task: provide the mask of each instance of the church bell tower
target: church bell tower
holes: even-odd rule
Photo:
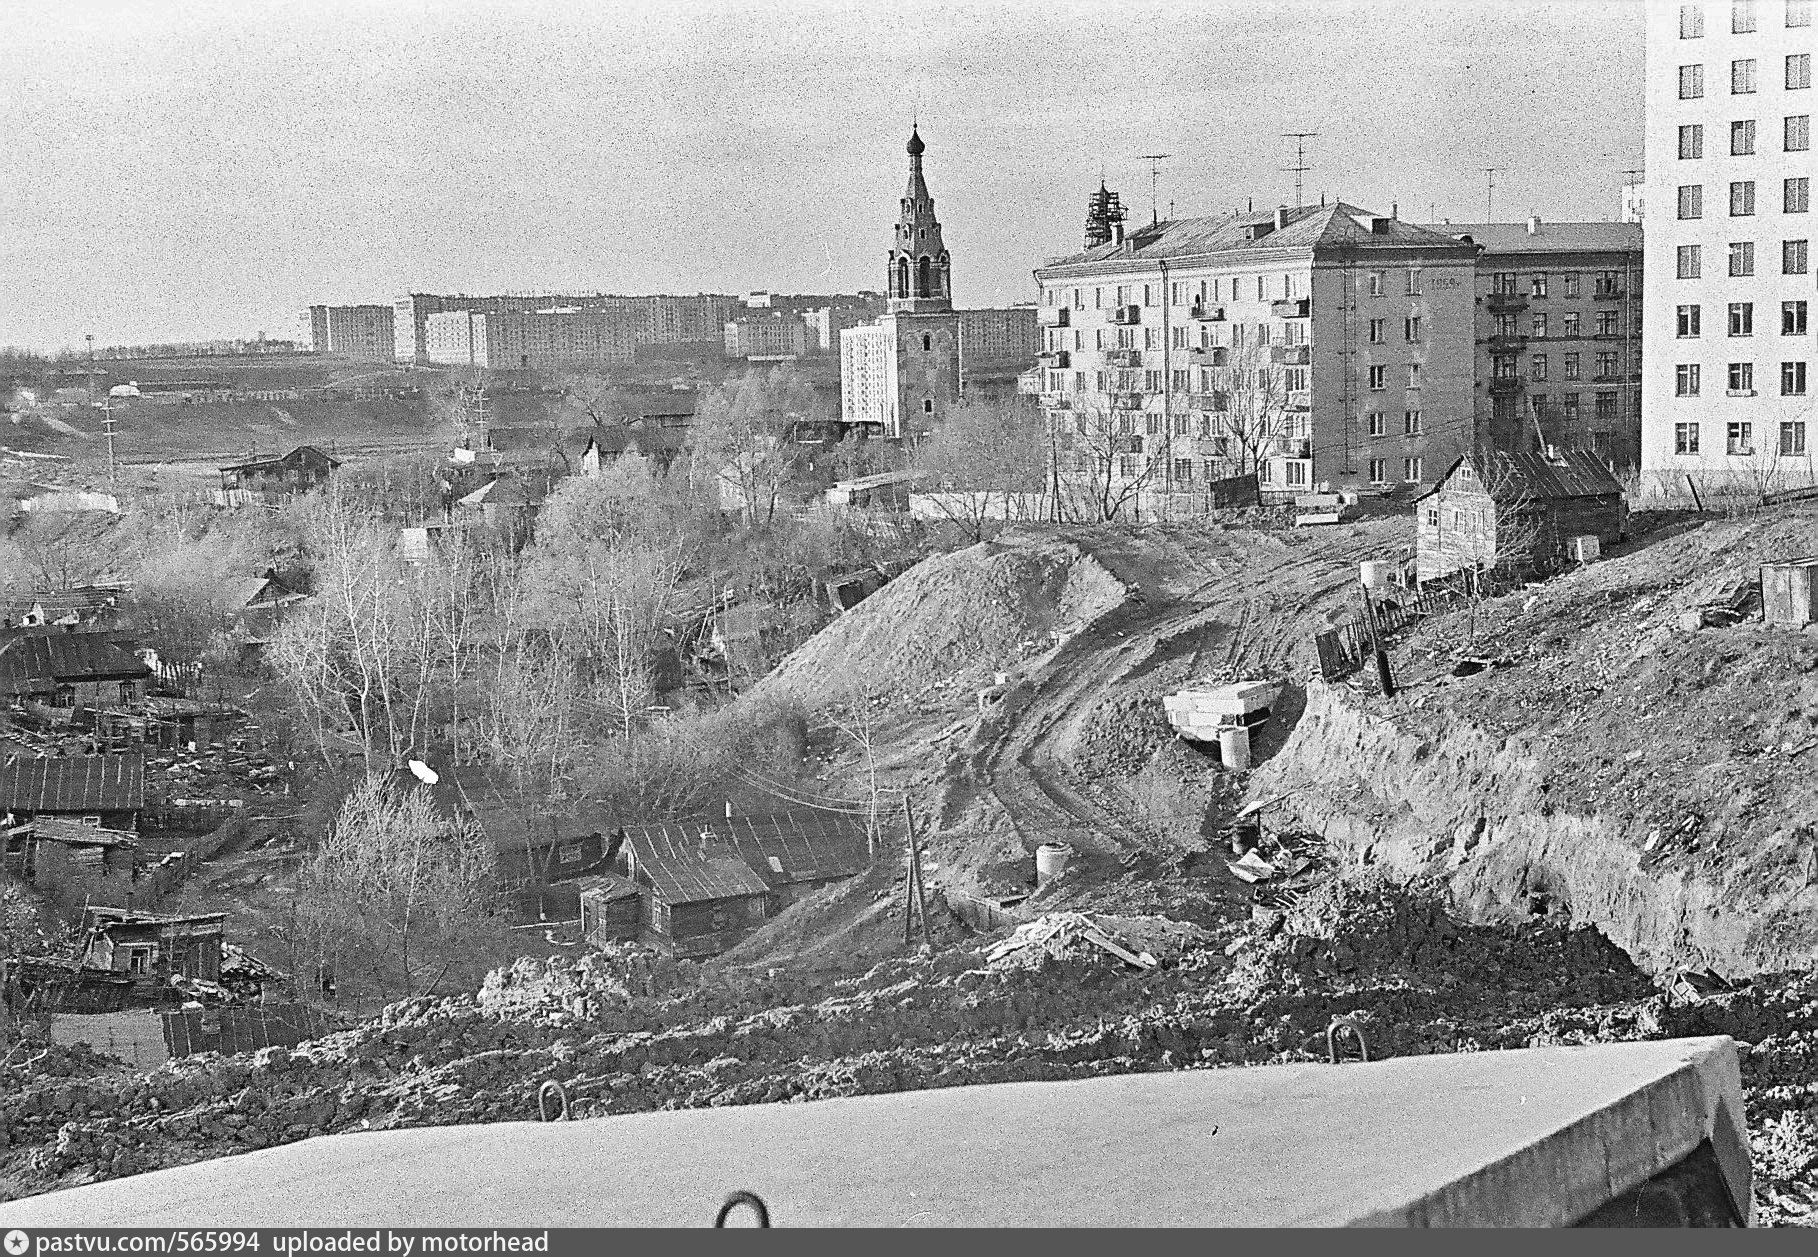
[[[914,128],[908,142],[909,178],[888,259],[885,291],[889,294],[889,311],[904,313],[944,313],[952,310],[950,259],[942,238],[942,232],[923,173],[922,160],[926,145]]]

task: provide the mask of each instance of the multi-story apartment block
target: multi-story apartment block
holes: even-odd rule
[[[1622,222],[1544,223],[1532,216],[1523,224],[1441,224],[1430,228],[1476,245],[1476,424],[1479,437],[1497,448],[1518,452],[1540,445],[1590,450],[1611,465],[1633,468],[1639,464],[1641,434],[1640,405],[1642,230],[1639,224]]]
[[[753,360],[777,360],[798,358],[809,352],[811,336],[808,324],[799,316],[780,311],[742,317],[726,322],[723,327],[724,348],[726,356]]]
[[[964,309],[956,311],[962,371],[972,364],[983,363],[1028,365],[1041,351],[1043,340],[1037,310],[1031,303],[1001,308]]]
[[[393,307],[380,305],[330,306],[313,304],[302,319],[314,352],[339,354],[373,361],[393,361],[394,352]]]
[[[1651,488],[1681,496],[1689,489],[1764,488],[1812,482],[1811,405],[1813,358],[1812,182],[1813,63],[1818,45],[1811,0],[1712,0],[1696,3],[1651,5],[1648,9],[1645,162],[1649,236],[1645,273],[1642,467]]]
[[[511,370],[558,370],[631,361],[636,349],[640,315],[636,310],[592,310],[554,309],[528,312],[482,313],[456,310],[430,314],[426,320],[426,358],[431,363]]]
[[[1164,222],[1128,230],[1122,221],[1109,222],[1109,240],[1037,269],[1046,335],[1043,399],[1059,444],[1062,474],[1103,472],[1165,491],[1187,490],[1208,480],[1255,471],[1265,491],[1420,482],[1434,477],[1473,440],[1473,246],[1433,231],[1342,204]]]
[[[514,294],[485,296],[414,294],[398,297],[395,304],[395,354],[400,361],[430,362],[428,320],[436,313],[522,314],[557,309],[596,313],[629,311],[636,344],[706,344],[720,341],[725,323],[739,309],[739,299],[725,295],[659,296]]]
[[[842,421],[890,439],[932,431],[960,397],[960,323],[952,308],[951,262],[923,173],[922,159],[926,146],[916,130],[908,141],[909,177],[887,259],[888,310],[875,323],[841,331]]]

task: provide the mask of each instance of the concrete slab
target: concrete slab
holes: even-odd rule
[[[573,1123],[472,1125],[334,1136],[0,1205],[0,1226],[708,1226],[729,1191],[752,1190],[767,1202],[774,1226],[869,1225],[1553,1226],[1571,1223],[1710,1143],[1740,1217],[1749,1221],[1750,1180],[1738,1057],[1733,1040],[1722,1038],[1401,1058],[1374,1063],[1148,1073],[1079,1081],[975,1086],[824,1101],[634,1114]]]

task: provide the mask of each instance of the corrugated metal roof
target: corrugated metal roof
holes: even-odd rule
[[[647,881],[659,898],[671,905],[708,902],[768,893],[769,888],[720,833],[715,833],[709,825],[697,823],[691,832],[687,822],[623,826],[639,878]]]
[[[1453,223],[1424,225],[1424,230],[1455,237],[1467,235],[1488,254],[1549,253],[1615,251],[1641,252],[1643,238],[1641,225],[1637,223],[1609,222],[1587,222],[1541,223],[1537,231],[1530,234],[1527,222],[1513,223]]]
[[[74,813],[139,810],[144,806],[144,757],[136,754],[42,758],[12,757],[0,762],[0,810],[20,812],[51,812]]]
[[[1350,205],[1340,203],[1287,210],[1288,224],[1252,239],[1252,228],[1274,222],[1275,211],[1171,220],[1129,230],[1125,245],[1110,243],[1058,259],[1037,270],[1039,276],[1057,268],[1097,265],[1111,271],[1128,263],[1287,248],[1327,249],[1347,245],[1374,248],[1411,248],[1465,251],[1468,247],[1450,236],[1397,219],[1387,219],[1387,230],[1380,235],[1371,231],[1370,221],[1385,217]]]
[[[140,679],[150,675],[151,669],[138,658],[127,641],[109,633],[89,633],[24,629],[0,632],[0,695],[48,692],[53,683],[72,684],[79,682]]]
[[[1623,488],[1596,453],[1580,449],[1561,451],[1552,460],[1539,453],[1498,451],[1485,455],[1469,455],[1459,458],[1417,501],[1436,493],[1448,483],[1462,464],[1470,461],[1475,475],[1490,488],[1492,497],[1498,501],[1521,496],[1547,501],[1623,495]]]

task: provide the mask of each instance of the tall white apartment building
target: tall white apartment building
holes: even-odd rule
[[[1818,43],[1811,0],[1715,0],[1678,4],[1655,1],[1648,9],[1645,162],[1648,242],[1645,269],[1642,467],[1652,487],[1670,494],[1769,489],[1811,483],[1813,358],[1812,178],[1812,66]]]

